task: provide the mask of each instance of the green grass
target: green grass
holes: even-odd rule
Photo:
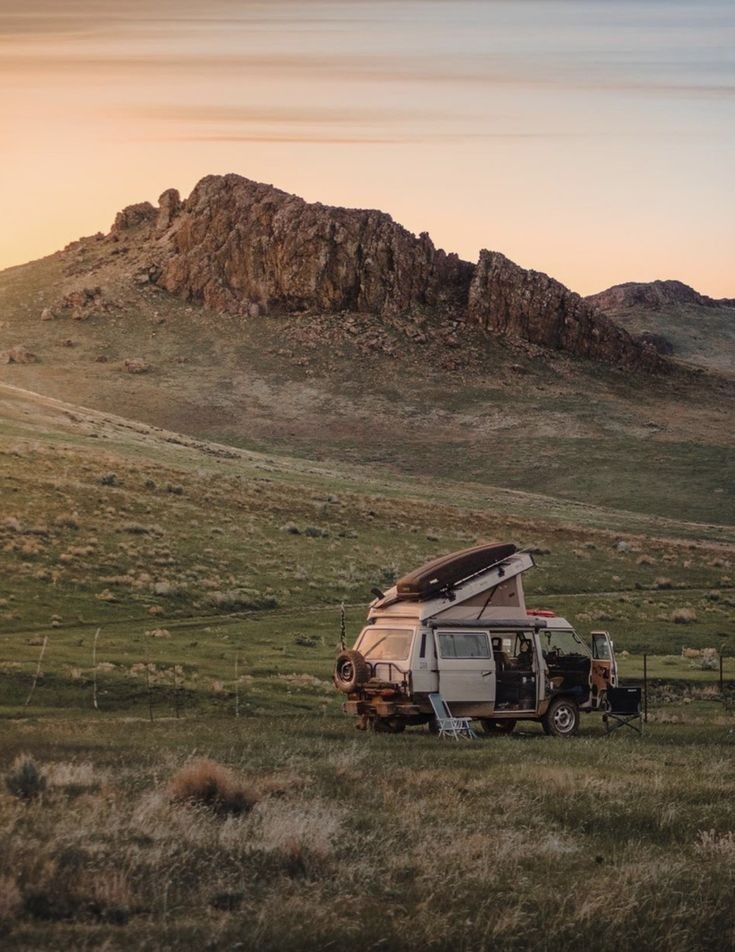
[[[712,712],[677,724],[651,723],[643,738],[618,734],[606,739],[596,718],[586,718],[583,737],[567,743],[548,739],[533,724],[508,738],[483,739],[468,745],[441,741],[420,730],[396,737],[356,735],[338,714],[311,711],[271,717],[201,718],[147,722],[142,718],[82,717],[5,721],[0,744],[0,761],[7,766],[20,751],[31,752],[50,782],[41,800],[25,806],[9,796],[0,797],[4,948],[92,947],[103,942],[114,948],[189,948],[204,941],[211,948],[308,949],[355,944],[391,949],[520,949],[549,947],[619,949],[622,945],[675,950],[728,948],[735,937],[735,915],[732,904],[735,807],[729,794],[734,781],[732,719]],[[223,819],[167,799],[167,781],[195,750],[230,766],[260,800],[251,815]],[[692,707],[671,707],[688,716]]]
[[[673,344],[675,356],[705,367],[732,373],[735,362],[735,312],[732,308],[705,307],[693,305],[670,305],[659,311],[631,308],[611,312],[610,317],[636,335],[645,331],[663,335]]]
[[[727,647],[727,692],[735,678],[732,619],[735,552],[727,420],[732,395],[725,383],[681,377],[651,383],[518,352],[494,342],[477,343],[477,365],[448,377],[417,349],[411,367],[331,348],[314,348],[290,319],[267,318],[257,328],[226,324],[177,302],[117,285],[126,315],[39,323],[37,314],[57,283],[91,283],[85,270],[99,262],[92,247],[79,277],[67,277],[60,258],[2,275],[3,340],[39,349],[41,364],[3,367],[3,380],[97,408],[89,411],[0,386],[0,568],[0,772],[24,751],[33,755],[49,782],[42,799],[25,804],[0,791],[0,943],[4,949],[86,948],[431,949],[722,949],[735,945],[733,759],[735,717],[716,692],[717,672],[690,668],[681,647]],[[541,551],[527,581],[528,604],[564,613],[583,635],[605,628],[614,636],[624,679],[641,680],[641,651],[649,651],[650,721],[645,736],[604,735],[598,714],[584,717],[581,737],[568,743],[547,739],[536,724],[522,724],[517,735],[465,744],[442,743],[421,729],[393,737],[357,734],[330,682],[342,601],[347,603],[348,641],[360,631],[370,591],[432,556],[488,539],[513,540]],[[253,814],[224,820],[169,799],[168,779],[193,756],[205,755],[230,766],[259,797]],[[113,361],[140,354],[156,364],[150,375],[126,376]],[[168,324],[152,320],[160,306]],[[93,362],[104,351],[114,364]]]

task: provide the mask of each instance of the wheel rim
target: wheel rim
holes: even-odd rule
[[[568,705],[564,704],[558,706],[554,712],[553,717],[554,726],[559,733],[568,733],[573,729],[575,722],[575,717],[573,709]]]
[[[353,666],[351,661],[347,660],[342,663],[338,669],[337,673],[340,680],[348,684],[352,680],[353,674]]]

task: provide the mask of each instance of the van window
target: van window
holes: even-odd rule
[[[541,639],[544,656],[561,657],[590,657],[590,650],[574,631],[568,630],[547,630],[541,632]]]
[[[368,661],[400,661],[408,658],[414,630],[405,629],[370,628],[365,630],[359,642],[358,649]]]
[[[463,659],[480,658],[491,658],[490,649],[487,633],[482,632],[460,632],[456,633],[440,633],[438,639],[441,658],[459,658]]]

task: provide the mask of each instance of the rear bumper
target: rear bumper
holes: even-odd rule
[[[417,705],[406,701],[387,699],[379,698],[369,698],[351,699],[344,702],[342,708],[344,713],[356,716],[368,716],[384,718],[393,717],[414,717],[421,713]]]

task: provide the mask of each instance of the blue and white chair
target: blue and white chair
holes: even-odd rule
[[[440,693],[432,693],[428,696],[435,716],[435,720],[438,730],[438,736],[450,737],[456,740],[462,738],[474,740],[477,736],[471,726],[470,718],[453,716],[446,702]]]

